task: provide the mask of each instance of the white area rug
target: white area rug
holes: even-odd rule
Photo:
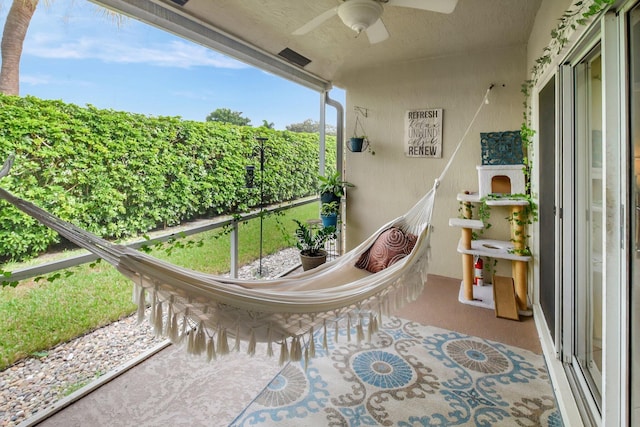
[[[562,422],[548,377],[543,357],[528,351],[434,327],[421,325],[397,318],[387,319],[381,330],[371,343],[348,342],[344,330],[336,345],[329,338],[329,355],[322,350],[321,335],[316,336],[317,357],[311,360],[306,372],[302,363],[289,363],[233,422],[232,426],[390,426],[561,426]]]

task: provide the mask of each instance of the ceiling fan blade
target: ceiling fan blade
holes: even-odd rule
[[[337,14],[338,7],[333,7],[335,8],[330,9],[323,13],[317,16],[296,30],[291,34],[295,35],[302,35],[307,33],[319,26],[323,23]]]
[[[389,0],[387,5],[404,7],[424,10],[448,14],[453,12],[457,4],[458,0]]]
[[[375,44],[381,42],[385,40],[389,37],[389,34],[382,20],[383,19],[378,19],[374,24],[367,28],[366,33],[370,43]]]

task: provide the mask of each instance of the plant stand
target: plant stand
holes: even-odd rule
[[[328,239],[324,247],[327,254],[326,260],[330,261],[339,257],[342,253],[341,248],[339,243],[340,241],[341,231],[340,227],[336,227],[336,238]],[[317,219],[308,219],[306,222],[310,227],[315,228],[322,227],[324,226],[321,219]]]

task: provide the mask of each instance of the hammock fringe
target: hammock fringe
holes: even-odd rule
[[[314,329],[312,326],[309,332],[309,343],[305,351],[306,352],[305,356],[306,360],[309,357],[313,358],[316,354],[315,345],[315,338]]]
[[[255,333],[253,329],[251,331],[247,352],[247,354],[251,356],[254,356],[256,351],[256,342]]]
[[[208,337],[207,350],[207,361],[210,362],[213,360],[217,359],[217,357],[215,349],[214,338],[212,337]]]
[[[158,337],[162,336],[162,332],[164,328],[163,307],[162,302],[157,302],[155,312],[153,318],[153,324],[154,336]]]
[[[226,329],[223,328],[223,329],[219,331],[218,336],[218,340],[217,344],[218,350],[218,354],[222,356],[229,354],[229,346],[227,338],[227,334]]]
[[[144,320],[146,310],[150,309],[147,318],[156,336],[167,336],[174,344],[183,344],[189,354],[199,355],[206,354],[207,362],[234,351],[240,351],[242,336],[248,341],[246,353],[252,357],[257,353],[257,331],[264,328],[267,357],[274,357],[273,345],[275,340],[280,342],[280,365],[290,361],[304,360],[305,366],[316,354],[316,339],[320,340],[323,349],[327,352],[329,338],[327,321],[332,321],[334,326],[332,340],[337,343],[341,334],[346,335],[347,342],[351,342],[353,333],[359,345],[364,340],[369,342],[379,329],[379,320],[407,303],[416,299],[422,291],[428,263],[425,258],[420,269],[413,274],[407,274],[405,278],[395,280],[391,286],[370,298],[369,302],[357,302],[354,307],[332,311],[330,317],[319,313],[311,313],[307,316],[314,322],[306,329],[304,321],[307,317],[293,315],[289,313],[284,316],[290,324],[294,323],[300,333],[282,336],[279,327],[270,321],[262,326],[243,325],[237,321],[233,324],[234,346],[230,349],[229,343],[228,327],[220,323],[213,327],[206,322],[206,314],[215,314],[216,310],[220,310],[221,304],[212,305],[207,303],[198,308],[197,298],[190,298],[182,304],[175,294],[170,294],[164,301],[157,285],[150,286],[143,281],[134,283],[134,297],[138,305],[137,312],[138,320]],[[201,313],[205,320],[196,318],[192,308]],[[259,322],[261,316],[254,312],[251,317]],[[316,331],[314,323],[320,323],[322,330]]]
[[[269,322],[267,334],[267,357],[273,357],[274,353],[273,348],[273,335],[272,326]]]
[[[359,315],[359,320],[357,326],[357,343],[359,344],[364,340],[363,321],[362,314]]]
[[[138,324],[142,323],[144,321],[145,315],[146,302],[145,299],[145,291],[144,287],[140,286],[138,286],[138,295],[137,299],[138,303],[137,316],[137,320]]]
[[[279,365],[281,366],[285,364],[288,361],[289,353],[286,340],[281,341],[280,350]]]
[[[236,325],[235,341],[233,349],[234,352],[238,352],[240,349],[240,325]]]
[[[326,320],[324,320],[323,325],[323,337],[322,344],[323,350],[327,351],[328,349],[327,330]]]
[[[316,357],[316,338],[326,352],[329,347],[328,321],[332,321],[334,326],[332,340],[337,343],[341,334],[346,335],[347,342],[351,342],[353,333],[359,345],[365,340],[369,343],[379,330],[380,319],[407,303],[416,299],[423,290],[424,284],[423,280],[412,280],[426,276],[426,259],[424,265],[416,275],[405,280],[395,280],[391,286],[371,298],[372,304],[359,302],[352,308],[332,311],[331,316],[312,313],[308,316],[320,324],[322,330],[316,330],[312,324],[306,329],[302,318],[287,313],[286,319],[303,332],[288,336],[280,337],[279,327],[272,322],[259,326],[244,326],[238,322],[233,325],[234,339],[233,348],[229,346],[228,328],[221,323],[213,327],[204,320],[197,320],[190,309],[198,307],[196,299],[189,298],[184,307],[180,308],[180,300],[173,294],[163,301],[157,285],[151,286],[135,283],[134,296],[138,305],[137,312],[139,320],[144,318],[145,311],[149,309],[148,319],[156,336],[167,336],[174,344],[183,344],[189,354],[198,355],[206,354],[206,361],[212,361],[233,351],[240,351],[242,337],[246,336],[247,344],[246,353],[251,356],[256,356],[258,340],[257,332],[261,327],[265,329],[266,356],[270,358],[274,356],[273,345],[276,340],[280,342],[279,361],[281,365],[291,361],[304,361],[306,367],[311,357]],[[213,306],[206,304],[197,310],[205,314],[214,313],[221,308],[219,303]],[[254,313],[253,317],[259,320],[260,316]]]

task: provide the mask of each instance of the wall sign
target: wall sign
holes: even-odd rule
[[[406,112],[405,119],[405,155],[409,157],[421,157],[442,158],[442,129],[443,109],[424,109],[422,110],[411,110]]]

